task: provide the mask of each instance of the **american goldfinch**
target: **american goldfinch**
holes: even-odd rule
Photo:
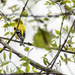
[[[20,20],[17,32],[16,31],[15,37],[18,37],[20,40],[20,46],[23,45],[25,47],[24,43],[25,35],[26,30],[22,20],[20,18]],[[17,27],[18,22],[18,18],[13,21],[15,21],[14,30],[15,31]]]

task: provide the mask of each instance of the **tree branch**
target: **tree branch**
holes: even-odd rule
[[[57,53],[51,62],[47,67],[49,67],[51,64],[51,69],[53,67],[55,62],[57,58],[56,56],[60,54],[59,51],[60,53],[61,47],[61,33],[63,24],[65,17],[64,15],[62,22],[61,23],[60,31],[59,42],[59,49]]]
[[[73,15],[74,14],[75,16],[75,13],[67,12],[66,13],[62,13],[55,15],[34,15],[22,16],[20,17],[50,17],[48,18],[55,17],[64,16]],[[20,14],[4,14],[7,16],[15,16],[13,15],[17,16],[20,16]],[[4,15],[0,13],[1,17],[2,16]]]
[[[75,52],[69,51],[67,49],[67,51],[63,49],[62,48],[61,52],[67,52],[65,53],[75,54]],[[33,46],[32,43],[27,42],[29,43],[27,43],[25,42],[23,43],[31,46]],[[20,43],[20,41],[16,40],[12,40],[14,39],[10,40],[14,42]],[[0,38],[3,39],[9,40],[9,38],[1,37]],[[49,49],[56,50],[60,50],[57,48],[51,48]]]
[[[64,75],[61,73],[56,71],[49,68],[43,66],[33,60],[29,58],[27,59],[29,60],[31,65],[38,69],[43,70],[41,71],[46,71],[50,73]],[[11,51],[19,57],[22,58],[22,57],[26,57],[26,56],[20,53],[11,47],[0,38],[0,43],[4,45],[4,46],[10,50],[11,49],[13,50]]]
[[[55,62],[56,62],[56,60],[58,57],[61,51],[64,47],[67,41],[71,31],[73,26],[75,25],[75,19],[72,25],[66,38],[63,44],[62,43],[62,48],[58,51],[54,58],[54,60],[51,66],[51,69],[53,67]]]
[[[25,42],[23,43],[31,46],[33,46],[32,43],[27,42],[29,43],[27,43]],[[10,40],[14,42],[20,43],[20,41],[16,40],[12,40],[14,39]],[[11,38],[0,37],[0,38],[8,40]]]

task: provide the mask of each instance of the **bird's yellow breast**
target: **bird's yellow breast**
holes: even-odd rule
[[[19,22],[18,30],[20,30],[22,35],[23,35],[24,31],[26,31],[24,24],[20,23]],[[17,23],[15,23],[14,27],[17,28]]]

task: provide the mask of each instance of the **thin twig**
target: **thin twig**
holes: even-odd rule
[[[23,43],[31,46],[33,46],[32,43],[27,42],[29,43],[27,43],[25,42]],[[12,40],[14,39],[10,40],[14,42],[20,43],[20,41],[16,40]],[[0,37],[0,38],[8,40],[11,38]]]
[[[49,18],[56,17],[62,16],[73,15],[74,14],[75,16],[75,13],[69,12],[65,12],[67,13],[62,13],[55,15],[50,15],[52,14],[48,15],[34,15],[22,16],[20,17],[51,17]],[[17,16],[20,16],[20,14],[5,14],[5,16],[15,16],[13,15]],[[2,16],[4,15],[0,13],[1,17]]]

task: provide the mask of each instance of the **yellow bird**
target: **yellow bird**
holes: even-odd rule
[[[15,37],[18,37],[20,40],[20,47],[22,44],[25,48],[24,42],[25,36],[26,32],[25,34],[26,30],[22,20],[20,18],[20,20],[17,32],[16,31]],[[14,30],[15,31],[17,27],[18,22],[18,18],[13,21],[15,21]]]

